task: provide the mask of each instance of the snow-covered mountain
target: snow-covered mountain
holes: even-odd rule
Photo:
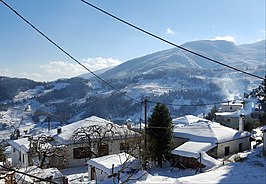
[[[121,78],[139,75],[146,74],[155,70],[165,70],[183,68],[201,68],[203,69],[216,68],[214,69],[221,68],[221,66],[212,62],[177,48],[166,50],[151,54],[138,58],[128,61],[104,73],[102,76],[106,78]],[[265,41],[261,41],[253,44],[249,44],[237,46],[234,43],[220,40],[214,41],[205,40],[201,41],[188,42],[181,46],[203,55],[229,65],[243,69],[257,67],[261,65],[265,65]]]
[[[109,67],[105,68],[94,71],[92,72],[95,73],[97,75],[102,75],[100,74],[104,73],[109,70],[113,68],[114,67]],[[86,73],[84,74],[79,75],[76,77],[86,78],[84,79],[89,79],[95,76],[91,73]]]
[[[61,79],[53,82],[45,83],[38,83],[24,79],[14,79],[2,77],[0,87],[0,125],[2,138],[10,133],[10,128],[23,127],[28,127],[32,133],[37,133],[47,126],[49,121],[53,129],[60,124],[66,124],[94,115],[104,118],[111,118],[116,122],[123,122],[129,118],[136,121],[143,117],[143,108],[140,102],[145,98],[152,102],[148,103],[149,113],[155,105],[153,102],[160,102],[170,104],[174,104],[168,106],[173,117],[188,114],[197,115],[201,113],[207,113],[213,106],[197,106],[200,104],[210,104],[242,97],[244,93],[253,88],[257,87],[261,81],[258,79],[221,66],[181,50],[177,48],[173,48],[144,56],[123,63],[101,74],[100,77],[121,92],[118,92],[94,77],[87,79],[83,78]],[[253,44],[237,45],[233,43],[224,41],[211,41],[205,40],[203,41],[188,42],[182,45],[184,47],[221,62],[263,77],[266,73],[265,50],[265,41],[258,42]],[[186,106],[193,103],[195,106]]]

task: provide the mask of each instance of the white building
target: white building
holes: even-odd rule
[[[219,112],[232,112],[240,110],[243,106],[243,102],[241,101],[231,101],[233,102],[228,102],[222,103],[220,109],[219,107]]]
[[[227,127],[215,122],[212,122],[208,120],[196,117],[191,115],[189,115],[179,118],[173,120],[174,128],[174,143],[177,148],[171,152],[172,154],[178,156],[176,159],[179,159],[180,162],[188,162],[188,160],[184,159],[185,155],[189,157],[194,154],[193,158],[199,158],[199,152],[203,155],[207,154],[215,158],[222,158],[226,156],[229,156],[235,153],[250,149],[250,133],[244,131],[240,132],[231,128]],[[193,161],[189,160],[191,161],[191,166],[197,165],[197,161]]]
[[[9,143],[11,147],[11,152],[12,166],[14,166],[27,167],[29,164],[28,160],[29,144],[28,138],[23,138],[21,139],[13,140],[9,141]]]
[[[250,98],[249,99],[245,99],[245,102],[240,101],[238,102],[234,102],[222,103],[221,107],[219,108],[218,112],[215,113],[215,121],[221,123],[221,124],[235,129],[240,130],[242,129],[239,122],[242,121],[243,125],[243,129],[247,124],[247,129],[249,129],[251,125],[257,122],[264,111],[261,108],[261,106],[256,99]]]
[[[215,121],[216,121],[228,127],[234,128],[235,129],[239,129],[239,120],[241,113],[240,111],[236,111],[232,112],[216,112],[215,115]]]
[[[91,159],[87,162],[88,166],[88,177],[89,181],[94,180],[99,181],[103,181],[111,177],[115,177],[121,181],[122,179],[126,177],[127,173],[130,173],[135,172],[136,169],[140,169],[140,163],[137,159],[130,155],[126,153],[120,153],[118,154],[107,155],[105,156]]]
[[[30,139],[26,138],[9,141],[12,148],[12,166],[20,165],[22,167],[39,164],[42,155],[37,155],[36,149],[52,149],[57,148],[61,149],[62,157],[52,157],[44,159],[49,165],[51,167],[71,167],[85,165],[87,160],[99,156],[119,153],[125,151],[136,151],[133,153],[139,153],[136,148],[139,141],[134,140],[139,140],[140,134],[130,130],[125,126],[121,126],[101,118],[94,116],[87,118],[62,127],[59,129],[55,129],[43,135],[49,137],[50,137],[50,141],[48,143],[40,145],[39,139],[42,135],[37,135]],[[101,137],[100,131],[105,131],[103,133],[105,137]],[[133,146],[129,145],[131,141],[135,141]],[[88,132],[90,128],[95,131]]]

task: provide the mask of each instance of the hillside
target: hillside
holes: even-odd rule
[[[0,90],[0,121],[1,137],[6,139],[10,132],[19,127],[27,130],[33,133],[37,133],[47,126],[49,120],[52,128],[61,124],[66,124],[94,115],[104,118],[111,118],[114,122],[122,123],[129,118],[136,122],[143,117],[143,108],[140,102],[142,101],[144,97],[151,101],[172,104],[176,104],[169,106],[172,117],[188,114],[197,115],[201,113],[207,113],[213,106],[181,106],[191,104],[195,105],[200,104],[210,104],[242,97],[244,93],[253,88],[258,86],[260,80],[226,68],[175,48],[143,56],[126,62],[105,72],[100,75],[103,79],[128,96],[124,96],[114,90],[94,77],[88,79],[82,78],[62,79],[46,83],[38,83],[30,80],[1,77]],[[222,62],[260,76],[265,76],[265,41],[259,42],[253,44],[239,45],[224,41],[209,41],[205,40],[186,43],[182,46]],[[151,112],[155,104],[153,103],[148,103],[149,112]]]

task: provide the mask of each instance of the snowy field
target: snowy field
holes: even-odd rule
[[[266,158],[262,154],[262,145],[253,150],[241,153],[239,155],[242,159],[241,161],[228,163],[222,166],[200,173],[195,174],[195,170],[180,170],[180,172],[178,168],[171,169],[173,168],[169,166],[165,166],[162,168],[153,168],[148,171],[148,174],[144,175],[139,181],[131,180],[127,183],[145,184],[156,183],[179,184],[244,184],[266,184]],[[68,169],[63,170],[62,173],[68,177],[70,183],[88,183],[88,178],[87,168],[86,166],[80,167]],[[109,180],[104,182],[96,182],[104,184],[113,183],[113,180]],[[94,181],[89,183],[96,183]]]

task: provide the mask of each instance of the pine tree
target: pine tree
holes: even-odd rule
[[[157,103],[150,118],[149,119],[147,132],[148,140],[148,144],[147,149],[148,157],[153,161],[157,162],[158,166],[162,167],[163,160],[165,159],[169,159],[171,154],[172,146],[172,136],[173,128],[172,121],[169,110],[168,109],[165,105],[158,103]]]
[[[260,104],[261,106],[261,110],[262,108],[263,112],[260,116],[259,118],[260,124],[261,125],[266,125],[266,75],[263,80],[258,87],[252,90],[249,94],[248,96],[247,94],[248,99],[249,97],[252,98],[256,98]]]
[[[206,118],[207,119],[213,121],[215,118],[215,113],[219,111],[218,110],[216,106],[214,106],[207,115]]]

